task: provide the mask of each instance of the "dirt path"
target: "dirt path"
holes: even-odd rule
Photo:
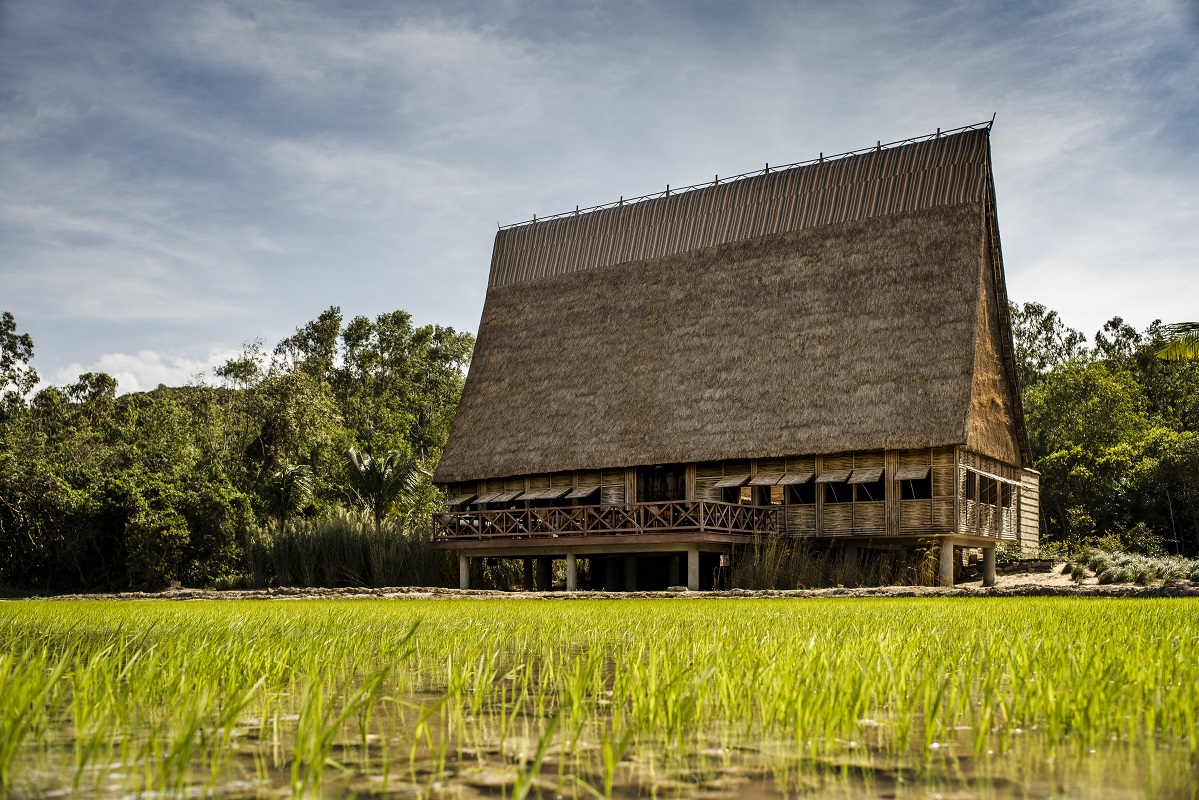
[[[735,590],[724,592],[691,592],[676,590],[661,592],[602,592],[592,591],[537,593],[414,587],[365,588],[283,588],[260,590],[226,590],[172,589],[154,593],[134,592],[82,595],[77,594],[44,596],[40,599],[73,600],[91,599],[134,600],[152,599],[185,600],[371,599],[539,599],[554,600],[644,598],[749,598],[758,597],[791,598],[866,597],[1037,596],[1175,597],[1184,596],[1199,596],[1199,585],[1184,581],[1176,584],[1143,586],[1125,584],[1100,586],[1092,576],[1079,585],[1062,573],[1062,563],[1057,563],[1051,572],[1000,574],[994,587],[983,587],[980,580],[959,582],[954,588],[914,586],[796,590]]]

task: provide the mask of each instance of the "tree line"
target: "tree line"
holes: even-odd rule
[[[345,320],[334,306],[269,349],[255,341],[214,371],[213,380],[117,396],[117,381],[104,373],[85,373],[70,385],[42,387],[32,363],[35,344],[6,311],[0,323],[0,586],[42,590],[98,590],[158,587],[175,580],[193,586],[310,582],[437,581],[437,563],[418,573],[395,562],[417,559],[442,496],[429,480],[452,423],[474,344],[473,335],[434,325],[416,326],[405,311]],[[1114,317],[1090,339],[1040,304],[1011,307],[1019,372],[1035,468],[1042,473],[1042,540],[1199,556],[1199,361],[1160,359],[1170,347],[1195,348],[1194,331],[1153,324],[1141,332]]]
[[[1141,552],[1199,556],[1199,375],[1194,322],[1165,326],[1156,321],[1141,332],[1115,316],[1090,338],[1064,324],[1057,313],[1033,302],[1011,306],[1015,342],[1025,412],[1035,468],[1041,472],[1041,540]]]
[[[366,516],[378,534],[386,523],[413,537],[442,498],[429,479],[448,434],[474,344],[473,335],[437,325],[416,326],[404,310],[346,321],[334,306],[269,350],[253,341],[215,371],[214,380],[117,396],[117,382],[106,373],[84,373],[73,384],[41,388],[32,364],[34,344],[6,311],[0,323],[0,585],[30,589],[118,589],[160,586],[175,580],[187,585],[234,585],[245,571],[254,533],[282,533],[287,526],[350,512]]]

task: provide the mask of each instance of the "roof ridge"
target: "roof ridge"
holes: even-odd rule
[[[828,156],[822,153],[816,158],[772,167],[767,162],[764,169],[737,174],[721,180],[717,174],[714,182],[697,183],[672,189],[668,183],[664,191],[651,193],[629,198],[621,197],[617,200],[584,208],[577,207],[572,211],[566,211],[539,218],[535,213],[531,219],[504,225],[497,223],[497,230],[507,230],[543,222],[576,216],[604,209],[629,205],[688,192],[736,182],[758,176],[787,171],[816,164],[829,163],[855,156],[868,154],[976,130],[990,130],[994,122],[994,114],[991,120],[943,131],[938,127],[934,133],[917,136],[885,143],[878,140],[875,146],[848,151]]]

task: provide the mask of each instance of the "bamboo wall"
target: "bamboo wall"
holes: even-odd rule
[[[1018,541],[1019,534],[1021,493],[1027,491],[1022,485],[1023,470],[989,457],[959,449],[958,468],[958,493],[961,500],[958,507],[958,530],[965,534],[991,537],[1009,541]],[[982,502],[979,477],[985,477],[1004,483],[1012,493],[1010,503],[1005,507],[996,503]],[[973,483],[974,494],[970,497],[967,475],[972,472],[976,477]],[[1026,506],[1031,502],[1031,498],[1025,498]]]
[[[780,506],[780,532],[794,535],[844,537],[959,533],[1020,542],[1027,547],[1036,546],[1039,514],[1039,475],[960,448],[943,447],[894,451],[872,451],[820,456],[796,456],[690,464],[686,468],[687,499],[720,501],[726,498],[718,483],[729,478],[749,476],[751,484],[762,485],[761,494],[769,496],[770,486],[786,475],[814,474],[883,468],[886,482],[885,500],[826,502],[822,485],[816,485],[814,503],[793,503],[789,487],[782,487],[783,502]],[[478,496],[501,491],[529,492],[552,487],[598,489],[584,500],[562,501],[577,504],[621,504],[636,501],[636,468],[618,468],[513,477],[448,485],[447,497]],[[927,468],[931,498],[903,499],[899,471]],[[991,502],[980,495],[983,477],[1009,487],[1010,501],[1006,507],[997,488]]]

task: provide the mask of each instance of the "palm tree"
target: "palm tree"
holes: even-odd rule
[[[414,495],[425,472],[423,465],[416,457],[404,457],[393,449],[380,459],[351,448],[348,452],[348,471],[353,492],[361,503],[373,516],[376,534],[380,534],[382,524],[392,506],[399,499],[409,499]]]
[[[1199,322],[1182,322],[1166,326],[1162,329],[1168,342],[1155,353],[1158,357],[1167,360],[1188,360],[1199,359]]]
[[[282,466],[270,475],[266,487],[267,511],[278,520],[279,532],[283,532],[287,518],[304,507],[313,495],[313,472],[310,466],[302,464]]]

